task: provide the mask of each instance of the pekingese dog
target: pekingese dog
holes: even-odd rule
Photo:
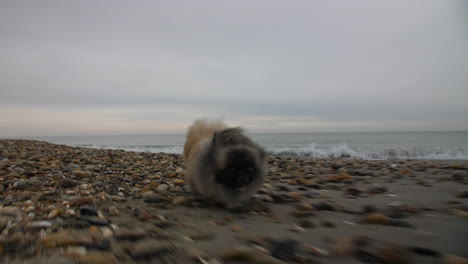
[[[184,157],[186,165],[186,173],[187,181],[194,192],[202,196],[213,200],[224,205],[229,208],[237,206],[248,201],[251,196],[263,185],[267,172],[266,153],[263,149],[244,134],[242,129],[238,127],[229,127],[219,120],[198,119],[189,127],[184,148]]]

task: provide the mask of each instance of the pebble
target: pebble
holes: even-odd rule
[[[0,209],[0,215],[11,216],[17,216],[21,214],[21,210],[18,207],[14,206],[6,206]]]
[[[315,205],[313,206],[318,210],[335,211],[336,211],[335,206],[332,204],[327,202],[323,202]]]
[[[371,213],[362,217],[359,222],[370,224],[378,224],[385,225],[389,223],[389,218],[386,216],[382,214],[376,213]]]
[[[141,228],[137,228],[139,229],[127,230],[120,230],[116,231],[114,235],[115,235],[116,239],[121,240],[139,240],[144,238],[148,236],[148,232],[145,230]]]
[[[444,255],[442,258],[442,263],[445,264],[468,264],[468,259],[459,256],[451,255],[447,254],[449,255]]]
[[[143,198],[152,197],[156,195],[157,194],[153,191],[148,191],[144,192],[141,194]]]
[[[25,183],[29,186],[37,187],[41,187],[45,185],[44,184],[41,180],[33,178],[31,179],[30,179]]]
[[[343,237],[345,238],[341,238],[335,239],[334,243],[332,247],[332,251],[335,255],[342,256],[349,256],[353,255],[356,251],[357,247],[356,243],[354,239],[350,237]]]
[[[296,261],[304,252],[304,248],[301,242],[297,240],[293,239],[287,239],[283,240],[277,241],[272,245],[271,252],[272,256],[273,256],[279,259],[287,261]]]
[[[161,184],[157,187],[157,191],[160,192],[164,192],[168,190],[169,186],[170,185],[165,184]]]
[[[378,211],[376,207],[372,205],[364,205],[362,208],[360,213],[362,214],[375,213]]]
[[[115,256],[111,253],[106,253],[90,251],[85,254],[80,254],[76,255],[76,257],[77,263],[82,264],[115,264],[119,263]]]
[[[50,221],[32,221],[34,222],[29,222],[26,226],[30,228],[48,228],[52,226],[52,222]],[[1,230],[1,226],[0,228]]]
[[[301,233],[306,231],[307,230],[302,227],[297,225],[292,225],[289,227],[289,231],[290,230],[294,232]]]
[[[199,231],[192,231],[187,235],[190,239],[195,240],[210,240],[214,238],[214,236],[211,232]]]
[[[35,264],[72,264],[76,263],[71,257],[61,256],[55,255],[51,255],[53,256],[42,256],[35,260],[34,263]]]
[[[288,196],[284,194],[275,194],[275,193],[270,195],[275,203],[290,203],[295,202],[295,200]]]
[[[145,197],[144,196],[143,201],[147,203],[159,203],[163,200],[158,196],[154,195],[155,196],[151,196]]]
[[[270,195],[264,194],[260,194],[259,197],[261,201],[266,202],[274,202],[274,200]]]
[[[334,223],[330,221],[322,221],[321,223],[323,227],[331,228],[335,228],[336,227]]]
[[[453,209],[451,210],[453,215],[458,217],[461,218],[468,219],[468,212],[461,210],[457,209]]]
[[[88,205],[85,205],[80,207],[80,214],[84,216],[98,216],[98,214],[97,210],[93,207]]]
[[[235,233],[240,233],[244,231],[244,229],[242,227],[238,226],[232,226],[228,229],[231,229],[229,230]]]
[[[57,208],[56,208],[51,211],[50,212],[47,217],[48,219],[52,219],[57,217],[61,212],[61,210]]]
[[[172,202],[173,202],[173,204],[177,206],[181,205],[186,206],[191,204],[192,200],[192,198],[185,196],[178,196],[180,197],[175,197]]]
[[[311,221],[306,219],[302,219],[299,223],[300,226],[307,229],[308,228],[314,228],[315,226],[315,224]]]
[[[361,193],[361,191],[359,189],[355,188],[349,188],[345,191],[345,195],[348,196],[354,196],[356,197],[360,195]]]
[[[149,220],[151,216],[147,210],[143,208],[136,208],[134,211],[134,216],[138,218],[141,221],[147,221]]]
[[[361,262],[368,264],[386,264],[384,261],[375,255],[371,253],[364,250],[359,249],[355,252],[354,257]]]
[[[406,264],[411,263],[411,257],[410,253],[406,248],[396,245],[387,245],[380,249],[379,250],[377,256],[381,259],[386,263],[391,264]]]
[[[72,188],[78,185],[79,183],[71,179],[64,179],[59,182],[59,186],[62,188]]]
[[[108,208],[109,214],[111,216],[119,216],[120,214],[120,212],[118,208],[116,207],[118,206],[113,205]]]
[[[126,250],[132,258],[136,260],[149,259],[161,257],[163,255],[169,253],[171,247],[167,244],[163,243],[158,240],[153,239],[151,240],[145,240],[132,245]]]
[[[92,176],[91,172],[87,171],[84,171],[76,170],[72,172],[72,175],[79,178],[90,178]]]
[[[308,203],[302,202],[300,203],[298,203],[295,207],[299,210],[305,210],[312,211],[316,210],[314,206]]]
[[[230,248],[223,253],[221,257],[222,261],[243,261],[248,263],[263,264],[286,264],[286,263],[276,258],[259,252],[253,249],[243,246],[237,246]]]
[[[432,249],[421,247],[415,246],[413,246],[408,248],[410,251],[416,254],[429,256],[439,258],[441,254],[437,251]]]
[[[458,198],[468,198],[468,191],[464,191],[457,193],[455,196]]]
[[[186,182],[185,181],[180,179],[175,179],[177,180],[173,180],[173,183],[176,185],[182,185]]]
[[[91,225],[101,226],[105,226],[109,225],[109,221],[108,220],[93,216],[89,216],[85,217],[82,217],[80,218],[86,221]]]

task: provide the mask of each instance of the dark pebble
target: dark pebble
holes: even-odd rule
[[[334,206],[329,203],[323,202],[321,203],[320,203],[316,205],[313,206],[318,210],[333,211],[335,211],[335,210]]]
[[[332,228],[336,227],[335,224],[329,221],[322,221],[322,223],[321,223],[323,227]]]
[[[349,188],[345,191],[345,195],[352,196],[358,196],[362,193],[361,192],[359,189],[355,188]]]
[[[2,253],[3,255],[12,254],[23,252],[25,248],[29,247],[30,243],[30,241],[24,241],[18,238],[14,238],[10,239],[6,238],[8,239],[2,239],[0,240],[0,244],[2,249]]]
[[[271,250],[271,254],[275,257],[282,260],[289,261],[294,261],[298,259],[299,257],[303,252],[303,246],[301,242],[297,240],[291,239],[287,239],[279,241],[273,243]]]
[[[410,228],[414,228],[415,227],[411,224],[405,221],[400,220],[396,219],[389,219],[388,224],[388,225],[398,227]]]
[[[166,228],[171,227],[175,224],[166,220],[162,220],[160,221],[155,221],[153,224],[158,227],[163,229]]]
[[[452,179],[456,181],[460,181],[460,182],[464,180],[464,174],[462,173],[457,172],[459,173],[455,173],[452,175]]]
[[[246,206],[242,205],[238,205],[240,206],[233,206],[228,208],[228,210],[229,212],[238,214],[243,213],[250,211],[250,208]]]
[[[364,205],[362,208],[361,213],[364,214],[374,213],[378,211],[376,207],[372,205]]]
[[[384,261],[378,257],[366,251],[358,249],[354,255],[355,258],[360,261],[367,264],[384,264]]]
[[[62,188],[70,188],[74,187],[79,184],[77,182],[70,179],[65,179],[61,181],[60,180],[59,186]]]
[[[67,228],[80,229],[89,227],[89,222],[85,220],[71,219],[72,220],[68,220],[60,224],[60,227],[65,228]]]
[[[103,240],[90,242],[91,243],[84,243],[81,245],[88,249],[98,250],[107,251],[111,249],[111,241],[106,239]]]
[[[144,202],[149,203],[158,203],[162,201],[162,199],[160,197],[156,196],[151,196],[147,197],[144,197],[143,200]]]
[[[416,246],[412,246],[408,248],[410,251],[416,254],[429,256],[438,258],[439,257],[441,256],[440,252],[437,251],[432,249],[421,247]]]
[[[314,228],[315,226],[315,225],[312,221],[305,219],[304,219],[299,222],[299,226],[303,227],[304,228]]]
[[[96,181],[98,182],[94,182],[93,185],[95,187],[100,187],[104,185],[105,184],[101,181]]]
[[[91,225],[101,226],[105,226],[109,225],[109,221],[105,219],[100,218],[92,216],[88,216],[90,217],[81,217],[81,219],[86,221]]]
[[[463,191],[461,192],[456,194],[456,197],[459,198],[468,198],[468,191]]]
[[[320,195],[320,193],[315,191],[309,191],[303,196],[310,198],[318,198]]]
[[[292,190],[289,186],[281,184],[282,185],[277,185],[276,188],[277,188],[281,191],[291,192]]]
[[[85,205],[80,207],[80,211],[81,215],[86,216],[97,216],[98,214],[97,210],[93,207],[88,205]]]
[[[295,200],[288,196],[281,194],[272,194],[271,196],[274,202],[277,203],[290,203],[295,202]]]
[[[116,239],[121,240],[137,240],[142,239],[148,236],[148,234],[146,230],[142,229],[137,229],[133,230],[127,230],[117,231],[115,234]]]

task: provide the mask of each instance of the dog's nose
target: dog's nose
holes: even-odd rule
[[[239,176],[237,179],[237,185],[240,187],[242,187],[248,184],[248,177],[246,176]]]

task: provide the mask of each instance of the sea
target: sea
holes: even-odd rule
[[[450,131],[448,132],[342,132],[320,133],[257,133],[248,134],[271,154],[286,156],[296,156],[316,158],[354,158],[372,160],[403,159],[464,160],[468,160],[468,131]],[[117,149],[129,151],[146,152],[182,153],[185,135],[119,135],[97,136],[73,136],[27,137],[33,139],[79,147],[106,149]]]

